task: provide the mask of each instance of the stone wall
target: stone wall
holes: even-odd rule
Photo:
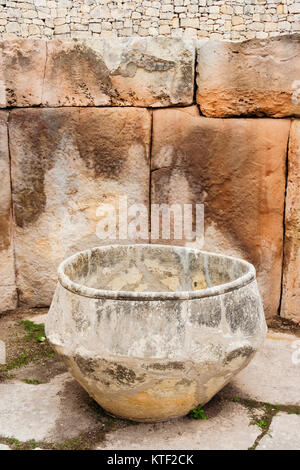
[[[258,38],[262,39],[286,33],[300,32],[300,5],[299,0],[132,0],[19,0],[0,0],[0,32],[2,39],[29,38],[69,38],[86,39],[99,36],[105,37],[128,36],[169,36],[176,37],[185,36],[202,38],[207,37],[214,39],[228,39],[232,40]]]
[[[300,291],[299,276],[300,254],[299,178],[300,156],[300,36],[294,35],[236,43],[203,40],[162,38],[94,39],[86,42],[26,40],[5,41],[0,44],[0,134],[1,144],[0,159],[2,182],[0,193],[0,307],[2,311],[12,309],[17,305],[48,306],[55,288],[57,266],[63,258],[79,250],[101,244],[95,233],[99,215],[96,210],[100,203],[117,204],[120,196],[127,196],[129,203],[205,203],[205,249],[239,256],[255,264],[267,318],[278,315],[300,322]]]

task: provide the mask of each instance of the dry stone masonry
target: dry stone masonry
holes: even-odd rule
[[[132,0],[17,0],[13,1],[0,0],[0,33],[2,39],[31,38],[67,38],[88,39],[94,37],[143,36],[168,36],[177,37],[186,36],[193,37],[232,40],[257,38],[262,39],[286,33],[300,32],[300,5],[299,0]]]
[[[103,243],[96,235],[97,208],[100,203],[115,204],[120,196],[127,196],[130,203],[200,203],[205,205],[205,249],[246,258],[255,265],[268,319],[281,312],[282,316],[300,323],[299,249],[300,227],[299,219],[300,91],[300,35],[231,43],[205,39],[160,37],[154,38],[92,38],[86,41],[74,41],[26,39],[5,40],[0,43],[0,162],[2,181],[0,192],[0,311],[6,311],[19,305],[48,306],[55,288],[56,270],[60,261],[74,252]]]

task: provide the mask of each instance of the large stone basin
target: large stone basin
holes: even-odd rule
[[[50,342],[65,361],[71,373],[95,400],[110,414],[137,421],[158,421],[185,415],[200,403],[204,405],[238,372],[247,365],[266,337],[266,325],[263,309],[257,286],[255,268],[248,262],[234,258],[183,247],[156,245],[111,245],[81,252],[65,260],[60,266],[58,272],[59,280],[46,323],[46,333]]]

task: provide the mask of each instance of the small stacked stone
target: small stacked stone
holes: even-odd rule
[[[31,38],[40,38],[87,39],[92,37],[145,36],[167,36],[178,37],[185,36],[203,38],[208,37],[214,39],[236,40],[256,38],[262,39],[287,33],[300,32],[300,0],[132,0],[25,0],[18,0],[12,1],[0,0],[0,34],[2,39]]]

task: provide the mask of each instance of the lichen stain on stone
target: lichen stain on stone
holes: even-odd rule
[[[120,384],[123,385],[128,385],[133,384],[137,382],[143,382],[146,374],[144,374],[141,376],[137,376],[135,372],[133,370],[116,363],[112,363],[110,367],[105,369],[104,372],[109,375]]]
[[[142,133],[142,123],[132,121],[124,115],[123,119],[121,112],[117,117],[113,110],[103,110],[101,114],[94,110],[86,110],[80,114],[80,122],[75,136],[77,145],[81,158],[84,162],[87,169],[91,171],[96,178],[101,177],[108,180],[119,180],[126,166],[126,161],[128,157],[129,148],[133,141],[140,144],[144,147],[141,137]]]
[[[259,153],[260,149],[256,149],[256,143],[255,128],[248,126],[244,131],[237,134],[233,126],[226,125],[223,119],[221,130],[212,123],[200,126],[198,122],[199,118],[194,118],[191,123],[189,132],[183,133],[179,127],[178,138],[174,132],[175,140],[171,141],[172,150],[168,167],[159,169],[160,176],[156,184],[155,193],[159,195],[161,202],[168,202],[169,195],[174,192],[174,188],[170,187],[171,175],[174,171],[183,172],[188,182],[189,192],[191,200],[183,202],[196,205],[202,202],[205,204],[205,215],[206,225],[211,222],[217,226],[219,231],[227,236],[231,242],[242,250],[249,261],[255,265],[261,264],[260,243],[254,243],[260,232],[260,221],[259,212],[261,197],[261,184],[253,184],[253,173],[256,169],[255,164],[245,151],[245,139],[251,143],[253,154]],[[246,191],[240,192],[239,179],[250,181]],[[218,150],[224,155],[222,160],[215,157]],[[168,142],[162,139],[161,146],[165,146]],[[160,154],[160,148],[156,148],[156,155]],[[194,219],[192,229],[196,228]],[[244,219],[243,227],[241,231],[241,223]],[[243,216],[247,211],[247,219]],[[249,224],[249,220],[256,223]],[[235,204],[238,199],[239,205]]]
[[[9,107],[17,105],[17,96],[14,90],[14,89],[8,87],[7,86],[5,90],[6,94],[6,105]]]
[[[74,360],[84,377],[85,373],[86,374],[93,377],[96,379],[98,378],[94,376],[94,372],[96,371],[97,367],[97,361],[91,358],[85,358],[79,355],[74,355]]]
[[[138,68],[142,68],[148,72],[158,72],[170,70],[176,66],[176,63],[173,61],[165,60],[143,52],[136,50],[125,52],[122,56],[121,63],[117,69],[110,74],[113,75],[120,75],[124,77],[133,78],[137,72]]]
[[[256,245],[253,245],[253,235],[258,228],[248,223],[244,232],[240,230],[241,222],[246,204],[248,220],[257,220],[257,205],[260,199],[260,185],[251,185],[251,197],[249,201],[249,193],[243,195],[233,181],[239,178],[248,178],[251,182],[253,178],[253,162],[244,158],[241,152],[242,146],[238,144],[238,136],[234,134],[234,127],[226,126],[222,127],[223,137],[222,141],[225,142],[224,158],[220,166],[220,159],[216,159],[213,142],[217,142],[217,130],[206,126],[200,129],[195,128],[185,139],[185,143],[194,142],[197,146],[197,151],[191,156],[193,172],[186,166],[186,175],[196,197],[200,196],[199,191],[208,196],[205,200],[205,217],[217,225],[219,230],[223,233],[227,233],[229,238],[247,254],[251,262],[257,264],[259,260]],[[255,148],[255,135],[251,136],[250,127],[247,137]],[[240,200],[237,207],[236,200]],[[243,134],[243,139],[247,138]],[[243,199],[246,201],[244,206]],[[226,155],[230,155],[230,159]]]
[[[22,179],[19,185],[13,189],[13,196],[15,211],[15,215],[17,226],[22,228],[35,222],[44,211],[46,204],[46,197],[44,185],[46,171],[48,171],[55,165],[55,150],[57,146],[58,132],[62,124],[62,116],[55,112],[50,110],[44,111],[30,109],[14,112],[10,124],[13,135],[16,130],[17,136],[13,136],[16,140],[16,145],[22,145],[22,149],[23,155],[19,155],[18,161],[19,169]]]
[[[5,48],[6,46],[4,42],[0,46],[1,53],[5,66],[3,67],[3,71],[5,78],[10,85],[5,87],[6,99],[6,104],[8,107],[17,105],[18,100],[14,88],[14,81],[10,78],[14,76],[14,70],[17,74],[20,71],[28,71],[32,65],[32,61],[30,59],[22,50],[18,48],[14,48],[8,52]]]
[[[226,319],[233,333],[240,329],[245,334],[250,335],[254,335],[259,328],[260,306],[257,297],[253,294],[252,296],[250,292],[245,293],[239,297],[230,293],[226,294],[224,297],[224,302]]]
[[[249,357],[255,353],[255,351],[252,347],[248,346],[243,346],[232,351],[228,354],[226,355],[225,362],[227,364],[233,360],[237,358],[246,357],[244,358]]]
[[[110,78],[110,73],[102,58],[98,55],[90,48],[80,44],[77,44],[69,50],[61,50],[53,55],[50,75],[50,79],[60,81],[60,77],[67,81],[73,93],[78,94],[79,89],[89,101],[90,105],[94,105],[93,91],[89,89],[89,85],[95,86],[102,91],[105,95],[113,97],[117,95]]]
[[[76,257],[71,264],[68,264],[65,269],[65,273],[72,281],[81,280],[81,281],[87,278],[90,266],[89,261],[89,257],[88,253],[81,253],[80,256]]]
[[[221,307],[220,303],[213,300],[209,298],[205,299],[205,303],[201,309],[197,302],[190,302],[190,319],[192,323],[200,326],[204,325],[208,327],[215,328],[220,324],[222,314]]]
[[[73,297],[72,299],[71,297],[72,311],[72,319],[74,320],[76,329],[79,332],[84,332],[90,326],[90,322],[87,316],[80,311],[80,306],[78,303],[77,299]]]
[[[146,369],[159,370],[184,370],[185,366],[184,363],[180,362],[177,362],[173,361],[175,362],[161,363],[157,362],[146,366]]]

